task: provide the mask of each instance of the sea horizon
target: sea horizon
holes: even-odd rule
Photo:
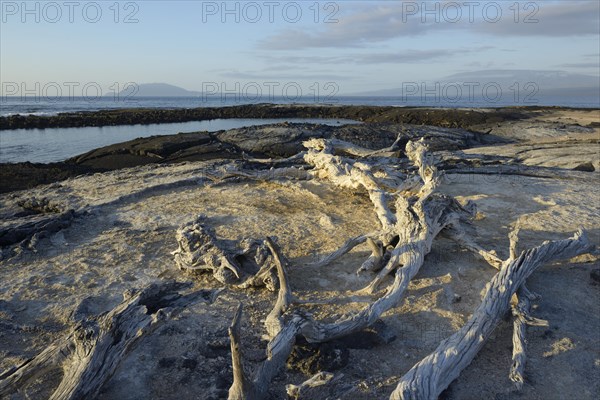
[[[441,96],[389,96],[343,95],[325,98],[316,98],[312,96],[289,98],[281,96],[255,99],[245,98],[241,95],[209,96],[143,96],[117,99],[111,96],[104,96],[96,98],[76,97],[6,96],[0,96],[0,117],[15,115],[30,115],[49,116],[69,112],[99,111],[113,109],[145,108],[172,109],[221,107],[263,104],[337,105],[448,108],[486,108],[509,107],[537,107],[600,108],[600,99],[589,96],[543,96],[526,100],[516,101],[508,96],[495,100],[483,98],[446,99]]]

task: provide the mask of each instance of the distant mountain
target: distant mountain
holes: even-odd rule
[[[194,97],[201,96],[201,92],[190,91],[180,87],[164,83],[145,83],[147,84],[130,85],[123,90],[117,95],[120,97]],[[108,96],[114,96],[114,93],[109,93]]]
[[[355,95],[368,96],[403,96],[403,90],[414,84],[421,85],[425,84],[427,89],[433,89],[436,83],[443,85],[451,83],[460,84],[479,84],[475,93],[480,93],[484,85],[497,84],[505,91],[516,90],[514,85],[518,82],[521,92],[526,93],[524,86],[530,83],[537,85],[540,95],[553,95],[567,94],[571,96],[578,95],[588,96],[600,92],[600,77],[557,71],[519,70],[483,70],[455,74],[435,80],[431,80],[415,82],[404,82],[405,88],[400,87],[359,93]]]

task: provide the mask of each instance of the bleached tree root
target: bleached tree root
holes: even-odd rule
[[[217,239],[216,235],[213,229],[205,223],[206,216],[200,214],[196,219],[184,225],[177,230],[176,237],[178,244],[178,249],[173,252],[176,265],[182,270],[199,272],[206,271],[212,272],[215,279],[224,284],[236,285],[242,288],[253,286],[266,286],[271,290],[275,290],[274,274],[273,273],[274,265],[271,258],[271,254],[266,244],[262,241],[246,239],[241,242],[240,246]]]
[[[179,291],[190,285],[171,281],[153,284],[135,294],[126,294],[124,301],[110,312],[79,322],[67,337],[52,344],[38,355],[1,375],[0,386],[0,397],[8,397],[11,393],[25,389],[28,384],[52,369],[63,367],[64,372],[62,380],[49,398],[54,400],[95,398],[102,386],[114,373],[120,363],[133,349],[141,337],[150,333],[163,321],[175,315],[185,307],[201,299],[210,302],[214,301],[218,291],[197,291],[183,295]]]
[[[462,247],[476,254],[500,271],[491,285],[483,304],[474,315],[474,320],[453,337],[442,343],[432,361],[425,360],[423,369],[405,376],[392,396],[416,395],[407,398],[435,398],[473,358],[502,315],[508,308],[511,297],[537,265],[550,259],[584,250],[587,245],[576,246],[568,244],[558,250],[541,246],[516,257],[516,230],[511,236],[511,258],[503,263],[494,252],[485,250],[475,242],[469,228],[475,210],[471,204],[462,205],[452,197],[436,192],[442,178],[436,166],[437,160],[428,153],[423,141],[406,143],[405,153],[419,173],[398,184],[401,174],[387,168],[374,173],[372,164],[348,159],[338,154],[368,157],[379,155],[336,140],[311,139],[305,143],[304,161],[313,168],[305,172],[313,178],[328,181],[338,187],[354,190],[365,190],[371,200],[381,226],[379,231],[350,238],[337,250],[312,266],[323,266],[339,258],[361,244],[367,242],[372,252],[358,270],[380,272],[359,294],[374,294],[389,274],[395,272],[393,281],[388,287],[384,295],[366,306],[358,313],[331,323],[323,323],[295,310],[290,321],[285,322],[283,316],[292,303],[300,304],[291,294],[280,250],[270,241],[266,241],[277,267],[280,286],[277,302],[266,320],[268,336],[271,340],[268,346],[268,358],[257,369],[252,380],[248,379],[243,370],[240,349],[239,329],[241,306],[236,314],[230,332],[234,370],[234,383],[230,390],[230,399],[265,397],[268,383],[280,369],[295,343],[295,335],[301,335],[310,343],[320,343],[343,337],[368,327],[376,322],[382,314],[399,304],[411,281],[419,271],[437,236],[443,232]],[[528,293],[524,287],[520,291],[520,303],[515,309],[515,361],[511,376],[515,382],[522,380],[525,357],[525,324],[532,321],[525,298]],[[238,174],[253,179],[268,179],[262,174]],[[277,170],[276,178],[286,175],[283,168]],[[436,369],[441,359],[444,370],[442,374]],[[517,277],[505,277],[516,273]]]
[[[334,374],[327,372],[323,371],[316,374],[309,379],[299,385],[295,385],[291,384],[286,385],[286,391],[289,397],[297,400],[302,397],[309,393],[310,389],[318,387],[324,385],[328,383],[334,378]]]
[[[513,344],[512,365],[510,370],[509,377],[515,384],[517,390],[521,390],[525,382],[524,373],[526,361],[526,351],[527,347],[526,330],[527,325],[532,326],[536,326],[547,327],[549,322],[535,318],[530,315],[531,301],[537,297],[528,292],[524,284],[517,290],[517,304],[513,306],[512,313],[514,317],[513,326]]]
[[[258,366],[252,379],[248,378],[244,369],[241,351],[240,334],[240,328],[242,312],[242,305],[240,304],[237,310],[233,321],[229,329],[234,380],[229,390],[229,400],[251,400],[265,398],[270,382],[284,365],[295,343],[297,335],[304,323],[304,319],[299,315],[295,315],[287,322],[283,322],[283,314],[291,302],[292,297],[287,278],[284,258],[278,247],[271,239],[267,239],[268,246],[273,251],[279,279],[279,293],[277,301],[273,309],[265,321],[267,331],[271,339],[267,346],[267,359]]]
[[[553,260],[570,258],[589,251],[593,248],[586,235],[581,231],[568,239],[544,243],[537,247],[525,251],[515,258],[510,257],[490,282],[481,304],[466,324],[457,332],[440,343],[437,349],[418,363],[403,376],[390,398],[395,399],[434,399],[457,378],[463,369],[469,365],[509,308],[511,298],[528,277],[541,265]],[[522,379],[522,367],[516,365],[515,370],[517,380]],[[522,344],[523,333],[519,324],[517,344]],[[517,349],[517,355],[524,352]]]

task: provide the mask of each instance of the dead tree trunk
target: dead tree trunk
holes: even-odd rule
[[[133,349],[141,337],[151,332],[162,321],[169,318],[186,306],[200,299],[211,302],[218,292],[201,290],[185,295],[178,292],[188,285],[172,282],[154,284],[128,297],[119,305],[109,312],[80,322],[67,337],[53,344],[33,358],[3,374],[0,383],[0,397],[8,396],[13,392],[23,390],[31,382],[50,370],[61,367],[64,371],[63,378],[50,397],[54,400],[77,399],[90,399],[96,396],[104,383],[112,376],[120,363]]]
[[[528,277],[541,265],[552,260],[570,258],[589,251],[592,247],[586,235],[580,231],[573,237],[565,240],[546,242],[539,246],[523,252],[516,258],[507,260],[502,268],[490,282],[481,304],[466,324],[457,332],[440,343],[437,349],[418,363],[407,373],[403,376],[390,398],[406,400],[411,399],[434,399],[458,377],[461,371],[469,365],[510,306],[511,298]],[[517,343],[523,335],[519,331]]]
[[[381,226],[380,230],[354,237],[346,241],[341,248],[327,256],[317,264],[323,266],[341,257],[360,244],[368,242],[372,253],[357,271],[380,271],[370,284],[358,293],[374,294],[387,276],[395,271],[393,282],[388,287],[384,295],[355,314],[331,323],[323,323],[297,311],[289,322],[284,323],[282,316],[293,300],[279,254],[279,249],[270,248],[278,266],[280,290],[276,305],[267,318],[267,330],[271,338],[268,348],[269,358],[258,367],[253,380],[248,379],[244,374],[239,346],[239,325],[241,307],[234,319],[230,332],[234,370],[234,383],[230,390],[230,399],[261,398],[266,395],[266,388],[289,354],[298,333],[309,342],[323,342],[342,337],[370,326],[385,312],[398,305],[407,289],[410,281],[419,271],[436,237],[443,231],[458,244],[478,255],[500,271],[492,281],[482,304],[465,327],[441,344],[435,353],[418,364],[402,379],[392,398],[435,399],[474,357],[501,317],[508,309],[511,297],[538,265],[553,258],[570,256],[586,251],[589,246],[583,234],[565,241],[549,243],[516,256],[516,234],[511,237],[511,258],[503,263],[494,253],[479,246],[467,232],[475,207],[461,205],[454,198],[437,192],[440,176],[433,158],[422,141],[407,143],[405,153],[418,173],[405,179],[403,173],[390,168],[379,168],[369,160],[358,161],[345,158],[338,153],[364,157],[376,157],[382,153],[368,151],[345,142],[319,139],[312,139],[304,143],[308,150],[302,157],[313,169],[304,171],[302,178],[310,177],[328,181],[342,189],[365,190],[371,201]],[[511,377],[517,383],[522,377],[524,361],[524,323],[530,320],[524,286],[520,292],[520,306],[516,308],[514,364]],[[269,179],[264,173],[228,173],[255,179]],[[283,168],[270,171],[278,180],[290,170]]]

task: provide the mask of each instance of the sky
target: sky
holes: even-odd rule
[[[1,0],[0,77],[3,95],[9,90],[59,90],[79,95],[83,88],[99,87],[104,91],[121,89],[129,82],[136,84],[162,82],[197,91],[217,87],[228,91],[253,87],[279,94],[283,90],[299,90],[304,94],[353,94],[400,87],[409,83],[433,81],[458,74],[465,79],[480,80],[489,72],[510,71],[511,78],[523,84],[536,77],[535,71],[563,71],[552,80],[570,80],[570,74],[585,74],[598,78],[600,71],[600,1],[551,1],[323,1],[229,1],[48,1],[26,2]]]

